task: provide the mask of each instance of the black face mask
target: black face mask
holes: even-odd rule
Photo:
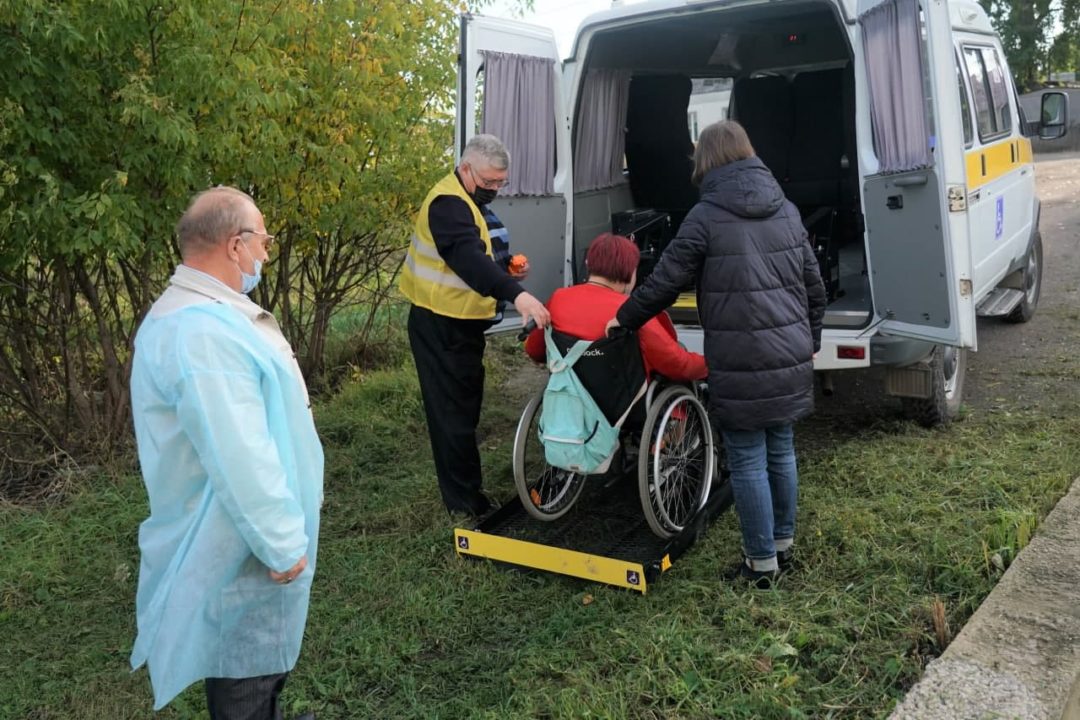
[[[484,188],[477,186],[471,195],[477,205],[486,205],[492,202],[496,197],[498,193],[498,190]]]

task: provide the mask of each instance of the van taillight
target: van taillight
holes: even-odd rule
[[[863,360],[866,356],[866,348],[862,346],[837,346],[837,359]]]

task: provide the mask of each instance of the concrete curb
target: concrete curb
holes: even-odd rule
[[[926,673],[890,715],[890,720],[982,720],[1012,718],[1027,720],[1080,720],[1080,477],[1039,527],[1033,541],[1021,552],[980,607],[941,656],[927,667]]]

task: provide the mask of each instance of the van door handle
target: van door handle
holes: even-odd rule
[[[898,178],[894,181],[893,185],[900,187],[919,186],[928,184],[928,175],[922,172],[921,174]]]

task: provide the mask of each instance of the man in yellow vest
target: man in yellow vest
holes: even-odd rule
[[[481,467],[476,435],[483,395],[485,332],[496,318],[501,303],[513,303],[524,325],[531,319],[544,328],[551,318],[543,304],[523,288],[507,267],[508,249],[505,230],[487,206],[507,182],[510,156],[501,141],[490,135],[476,135],[468,141],[458,167],[432,187],[419,211],[401,277],[401,291],[412,302],[408,323],[409,338],[417,369],[440,490],[447,510],[480,517],[491,508],[491,501],[482,491]]]

